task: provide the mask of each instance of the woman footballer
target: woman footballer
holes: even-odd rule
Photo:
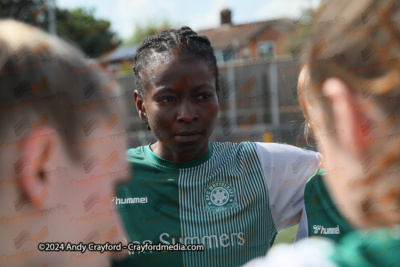
[[[158,140],[154,143],[128,150],[128,159],[132,164],[133,178],[126,184],[118,188],[116,203],[120,207],[129,242],[136,244],[179,244],[188,245],[197,244],[204,245],[204,251],[147,251],[143,253],[134,252],[124,261],[114,263],[118,266],[138,265],[157,266],[164,264],[171,266],[239,266],[256,257],[264,255],[272,245],[278,231],[298,223],[301,215],[305,182],[317,171],[321,160],[321,154],[287,145],[268,143],[230,143],[208,142],[217,117],[219,98],[218,71],[213,50],[208,39],[186,27],[176,30],[169,30],[143,40],[133,59],[137,90],[133,93],[139,115]]]

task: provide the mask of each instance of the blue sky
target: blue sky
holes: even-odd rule
[[[316,6],[319,0],[190,0],[94,0],[56,0],[57,6],[68,9],[81,7],[90,8],[95,8],[95,16],[98,18],[105,18],[111,21],[112,30],[118,33],[119,37],[123,39],[129,38],[133,34],[135,27],[135,23],[146,24],[150,18],[159,23],[166,17],[173,25],[181,26],[186,25],[196,30],[217,27],[219,24],[219,11],[224,8],[230,8],[232,11],[232,19],[234,24],[277,18],[283,16],[297,19],[303,7]]]

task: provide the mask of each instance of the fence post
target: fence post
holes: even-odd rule
[[[278,83],[278,77],[277,66],[278,62],[275,60],[270,62],[267,75],[269,75],[270,79],[269,78],[270,84],[270,90],[271,110],[272,122],[273,126],[279,126],[280,124],[279,104]]]
[[[235,79],[235,75],[234,73],[235,69],[233,65],[234,64],[229,64],[229,69],[226,71],[228,71],[227,76],[228,92],[234,92],[230,94],[228,99],[230,104],[231,102],[232,106],[229,110],[229,119],[230,125],[232,128],[237,126],[237,120],[238,122],[236,106],[236,96]]]

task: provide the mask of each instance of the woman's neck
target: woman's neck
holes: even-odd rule
[[[150,149],[159,157],[163,159],[175,162],[187,162],[195,160],[200,158],[207,154],[209,150],[208,144],[208,140],[198,149],[193,150],[189,151],[181,150],[180,151],[174,150],[165,145],[159,141],[150,145]]]

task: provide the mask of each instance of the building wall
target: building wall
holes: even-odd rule
[[[290,41],[288,35],[284,35],[279,32],[280,31],[275,30],[273,26],[271,26],[264,29],[266,30],[252,40],[250,42],[248,46],[246,46],[250,49],[253,59],[254,59],[258,58],[258,42],[265,41],[273,41],[275,44],[275,49],[276,55],[279,59],[279,57],[290,56],[290,55],[289,51],[287,51],[286,47]]]

